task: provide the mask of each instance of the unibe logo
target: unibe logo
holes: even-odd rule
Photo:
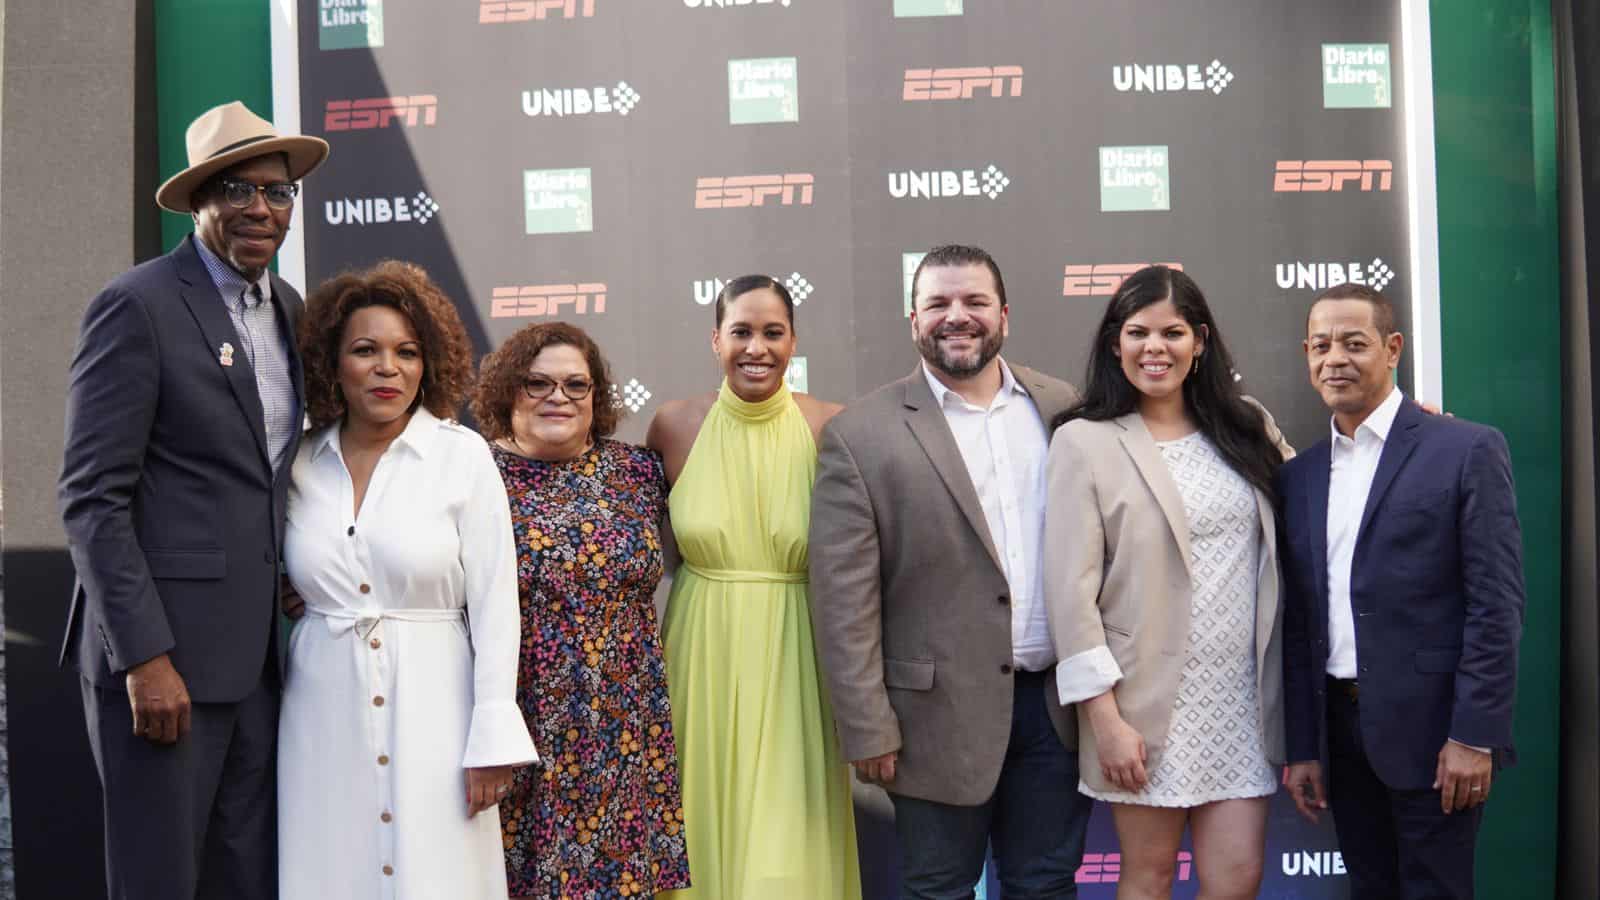
[[[1174,270],[1183,271],[1183,266],[1176,262],[1156,263],[1069,264],[1064,267],[1063,296],[1071,297],[1084,296],[1112,296],[1128,276],[1150,265],[1161,265]]]
[[[491,318],[528,318],[560,315],[565,312],[577,315],[605,314],[607,288],[604,283],[578,283],[497,287],[493,289],[491,301]]]
[[[1393,165],[1391,160],[1280,160],[1276,163],[1273,192],[1341,192],[1351,184],[1356,185],[1355,190],[1366,192],[1388,192],[1392,186]]]
[[[902,99],[906,101],[949,100],[974,99],[981,91],[986,98],[1021,97],[1023,87],[1023,67],[1009,65],[1005,66],[922,69],[905,69]]]
[[[792,0],[684,0],[684,6],[691,8],[725,8],[778,5],[784,7],[790,7]]]
[[[1375,257],[1370,263],[1364,264],[1358,261],[1302,262],[1298,261],[1279,263],[1275,266],[1276,281],[1279,288],[1286,290],[1322,290],[1348,283],[1363,284],[1381,292],[1396,277],[1396,273],[1380,258]]]
[[[1004,192],[1010,181],[1003,171],[993,164],[984,169],[905,171],[888,173],[888,185],[891,196],[897,199],[972,197],[983,196],[994,199]]]
[[[790,206],[794,205],[809,206],[813,201],[814,175],[807,173],[788,173],[780,175],[751,175],[720,177],[701,177],[697,179],[694,201],[695,209],[731,209],[771,205]]]
[[[1120,853],[1085,853],[1082,862],[1074,876],[1077,884],[1114,884],[1120,880]],[[1176,881],[1189,881],[1192,876],[1193,858],[1189,851],[1181,850],[1177,853]]]
[[[1347,874],[1341,851],[1292,851],[1283,853],[1281,859],[1281,870],[1284,875],[1290,877],[1317,877],[1340,876]]]
[[[479,24],[502,24],[544,20],[548,18],[593,18],[595,10],[596,0],[481,0],[479,8]]]
[[[324,202],[325,221],[332,226],[404,223],[427,224],[439,211],[439,204],[425,192],[419,190],[414,196],[374,197],[348,197]]]
[[[616,113],[626,117],[641,100],[638,92],[624,81],[620,81],[611,90],[599,85],[592,88],[526,90],[522,92],[522,107],[524,114],[530,117],[551,116],[558,117]]]
[[[695,304],[703,306],[712,304],[725,287],[727,283],[719,277],[694,281],[692,287]],[[797,307],[803,304],[815,290],[814,285],[797,271],[784,278],[779,279],[790,294],[792,299]]]
[[[1218,96],[1232,81],[1235,75],[1219,60],[1213,59],[1203,70],[1200,64],[1177,65],[1173,64],[1130,64],[1113,66],[1113,85],[1118,92],[1144,92],[1153,93],[1187,91],[1209,91]]]
[[[432,126],[436,124],[438,98],[433,95],[415,95],[402,97],[384,97],[349,100],[329,100],[325,108],[324,130],[328,132],[386,128],[398,122],[403,127]]]

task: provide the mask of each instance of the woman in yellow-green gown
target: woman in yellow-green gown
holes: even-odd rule
[[[651,424],[648,445],[662,453],[671,487],[668,505],[671,533],[683,562],[675,574],[663,625],[668,684],[678,745],[692,888],[659,895],[672,900],[860,900],[860,886],[848,765],[842,760],[813,639],[808,597],[807,544],[817,433],[839,407],[790,391],[783,380],[795,346],[792,301],[783,286],[767,276],[746,276],[731,281],[716,301],[717,327],[712,343],[726,375],[719,392],[664,404]]]

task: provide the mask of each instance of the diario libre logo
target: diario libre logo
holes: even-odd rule
[[[324,201],[324,212],[326,224],[334,226],[349,225],[360,226],[395,223],[411,223],[426,225],[440,210],[439,204],[425,192],[420,190],[413,196],[381,196],[349,197]]]
[[[479,24],[503,24],[545,20],[551,18],[573,19],[578,18],[592,18],[595,14],[596,0],[479,0]]]
[[[1069,264],[1064,267],[1063,296],[1112,296],[1128,276],[1150,265],[1161,265],[1174,270],[1183,271],[1183,266],[1177,262],[1149,263],[1128,263]]]
[[[396,123],[403,127],[432,126],[436,124],[438,99],[432,94],[403,97],[385,97],[328,101],[325,109],[324,132],[386,128]]]
[[[640,101],[640,94],[624,81],[619,81],[615,87],[608,90],[604,87],[524,90],[522,94],[522,111],[529,117],[551,116],[558,117],[616,113],[626,117]]]
[[[729,124],[750,124],[798,121],[798,77],[797,60],[793,57],[734,59],[728,61]]]
[[[1011,182],[1001,169],[992,164],[983,169],[901,171],[888,173],[889,194],[896,199],[974,197],[982,195],[992,200],[998,197]]]
[[[902,97],[905,101],[948,100],[974,99],[980,91],[986,98],[1021,97],[1023,85],[1023,67],[1008,65],[1004,66],[921,69],[905,69]]]
[[[712,304],[727,284],[721,277],[693,281],[692,292],[695,303],[702,306]],[[779,279],[786,289],[797,307],[803,304],[816,289],[804,276],[797,272],[792,272],[789,276]]]
[[[338,49],[382,47],[384,43],[383,14],[383,0],[318,0],[319,49],[324,51]]]
[[[803,356],[793,356],[785,374],[785,382],[791,391],[803,393],[808,392],[808,369],[807,358]]]
[[[606,312],[607,286],[603,283],[577,283],[494,287],[491,298],[491,318],[533,318],[566,314],[574,315],[598,315]]]
[[[1363,284],[1381,292],[1396,277],[1396,273],[1380,258],[1375,257],[1370,263],[1364,265],[1358,261],[1284,262],[1275,265],[1276,282],[1279,288],[1285,290],[1311,290],[1320,291],[1346,283]]]
[[[1197,92],[1207,91],[1219,96],[1234,79],[1233,73],[1220,60],[1214,59],[1202,69],[1201,64],[1130,64],[1113,66],[1113,87],[1120,92],[1143,92],[1154,93],[1188,91]]]
[[[901,252],[904,313],[907,318],[911,317],[913,306],[913,284],[916,271],[926,253],[920,251],[916,252]]]
[[[963,14],[963,0],[893,0],[893,13],[896,18],[952,16],[959,16]]]
[[[1389,44],[1322,44],[1321,50],[1324,108],[1391,108],[1391,74]]]
[[[1170,210],[1169,152],[1166,145],[1099,147],[1099,177],[1102,212]]]
[[[525,234],[575,233],[593,231],[592,185],[591,170],[586,168],[527,170],[523,171],[525,206]]]
[[[794,205],[809,206],[813,201],[814,175],[807,173],[787,173],[780,175],[750,175],[719,177],[715,176],[697,178],[694,202],[695,209],[730,209],[770,205],[790,206]]]
[[[1353,190],[1363,192],[1389,192],[1392,186],[1393,164],[1391,160],[1280,160],[1276,162],[1273,188],[1274,192],[1343,192],[1347,186],[1354,185]]]

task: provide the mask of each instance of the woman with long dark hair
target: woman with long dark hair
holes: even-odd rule
[[[1153,265],[1132,274],[1114,293],[1094,339],[1084,399],[1058,420],[1047,464],[1045,591],[1058,658],[1060,701],[1079,704],[1081,792],[1111,804],[1122,852],[1118,898],[1168,897],[1182,832],[1191,827],[1202,892],[1212,898],[1255,897],[1261,880],[1267,799],[1276,789],[1275,764],[1283,760],[1278,573],[1272,491],[1275,469],[1292,452],[1263,408],[1239,392],[1227,347],[1199,286],[1181,271]]]

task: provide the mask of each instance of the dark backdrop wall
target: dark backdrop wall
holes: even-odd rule
[[[1082,336],[1122,264],[1182,262],[1218,303],[1248,387],[1284,418],[1298,443],[1317,437],[1317,414],[1272,314],[1310,298],[1312,287],[1277,288],[1276,265],[1342,263],[1366,276],[1377,257],[1409,286],[1403,194],[1412,182],[1396,132],[1408,71],[1392,4],[1357,3],[1324,20],[1313,3],[1291,16],[1270,7],[1241,18],[1234,4],[1073,5],[965,0],[958,16],[941,1],[706,0],[383,3],[384,46],[333,48],[338,41],[371,41],[370,28],[298,35],[298,51],[361,72],[371,93],[306,82],[287,104],[322,133],[330,100],[405,97],[384,127],[333,133],[336,160],[364,157],[376,170],[349,196],[372,210],[370,224],[333,226],[320,197],[308,197],[298,234],[360,232],[347,259],[307,257],[312,277],[384,254],[424,259],[470,309],[483,346],[515,326],[494,317],[495,288],[513,313],[543,308],[596,329],[617,363],[671,354],[670,373],[636,365],[634,435],[660,399],[712,386],[716,370],[705,347],[714,279],[767,270],[797,287],[808,387],[841,400],[911,369],[901,275],[909,254],[948,238],[986,243],[1006,268],[1014,305],[1010,356],[1070,378],[1082,368]],[[204,107],[237,97],[266,113],[270,91],[267,0],[163,0],[66,6],[8,0],[0,337],[4,342],[5,574],[21,897],[100,897],[97,798],[71,676],[52,667],[70,577],[49,491],[59,463],[60,383],[81,307],[110,274],[159,250],[149,196],[158,178],[180,168],[183,126]],[[1455,412],[1500,426],[1511,437],[1526,535],[1530,604],[1518,725],[1525,763],[1504,777],[1484,835],[1479,879],[1486,896],[1554,896],[1561,403],[1549,7],[1534,0],[1484,0],[1466,14],[1456,4],[1432,4],[1445,398]],[[1321,43],[1390,43],[1389,108],[1325,107]],[[1166,210],[1111,210],[1154,197],[1154,157],[1133,155],[1109,181],[1151,188],[1149,197],[1101,195],[1100,148],[1166,146]],[[1391,161],[1388,192],[1379,167],[1340,176],[1340,190],[1275,192],[1279,161]],[[579,226],[579,181],[537,175],[535,233],[529,234],[526,170],[590,168],[588,232],[537,230]],[[1331,865],[1333,857],[1282,849],[1320,836],[1295,832],[1275,827],[1269,870]],[[729,61],[795,57],[798,121],[786,121],[784,65],[740,66],[741,86],[727,85]],[[1267,896],[1339,896],[1341,879],[1298,874]],[[1166,87],[1166,65],[1179,65],[1184,91],[1117,90],[1115,65]],[[582,113],[576,94],[558,94],[551,117],[542,92],[601,87],[611,111]],[[137,55],[153,46],[159,61],[159,143],[147,132],[158,110]],[[1110,846],[1101,840],[1084,877],[1106,896]],[[1191,64],[1204,85],[1213,60],[1234,76],[1222,89],[1187,90]],[[402,18],[449,13],[457,18],[420,40]],[[498,188],[456,190],[451,170],[473,170]],[[906,133],[889,147],[864,143],[878,123]],[[460,70],[481,73],[454,97],[438,90]],[[661,41],[681,47],[676,64],[654,63]],[[186,219],[167,217],[164,244],[189,230]],[[951,177],[960,197],[897,197],[892,191],[942,194]],[[615,144],[640,140],[619,174]],[[912,75],[906,69],[986,69],[983,73]],[[1302,215],[1344,226],[1300,232]],[[727,177],[775,175],[777,183],[728,184]],[[321,4],[300,3],[301,24],[317,22]],[[1331,132],[1301,121],[1323,115],[1343,123]],[[63,64],[82,65],[90,79],[59,78]],[[535,117],[524,112],[521,92],[538,88]],[[1301,167],[1301,187],[1334,183]],[[408,221],[395,222],[395,197],[406,197]],[[1267,38],[1241,42],[1239,30],[1261,27]],[[75,10],[104,27],[86,32]]]

